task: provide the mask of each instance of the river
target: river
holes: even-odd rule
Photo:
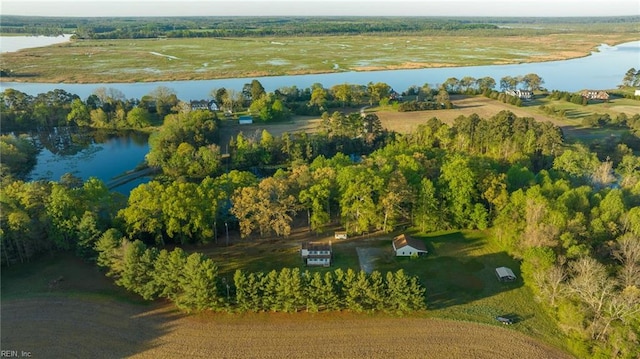
[[[476,78],[491,77],[499,83],[500,79],[507,76],[517,76],[535,73],[544,80],[543,86],[549,89],[574,92],[586,89],[602,90],[617,88],[629,68],[640,68],[640,40],[614,46],[602,45],[589,56],[569,60],[522,64],[400,70],[365,72],[343,72],[327,74],[257,77],[265,89],[270,92],[282,87],[295,86],[299,88],[308,88],[315,83],[320,83],[326,88],[343,83],[360,84],[364,85],[370,82],[385,82],[400,93],[413,85],[422,85],[426,83],[436,86],[453,77],[460,79],[466,76]],[[140,98],[162,85],[175,91],[179,99],[186,101],[207,99],[212,89],[226,88],[241,91],[244,84],[251,82],[252,78],[231,78],[229,79],[189,81],[176,81],[144,83],[103,83],[99,84],[35,83],[0,82],[0,91],[10,88],[32,95],[43,93],[56,89],[60,89],[76,94],[85,99],[100,87],[113,88],[122,92],[126,98]]]
[[[453,77],[460,79],[466,76],[477,78],[488,76],[499,82],[502,77],[523,75],[534,73],[542,77],[546,88],[568,91],[577,91],[583,89],[614,89],[621,83],[625,73],[631,68],[640,68],[640,40],[615,46],[601,45],[597,51],[586,57],[569,60],[527,64],[449,68],[435,68],[415,70],[402,70],[367,72],[345,72],[329,74],[265,77],[257,78],[269,92],[278,88],[292,86],[306,89],[316,82],[328,87],[341,83],[364,84],[371,82],[385,82],[398,91],[403,91],[413,85],[428,83],[434,85]],[[83,179],[94,176],[106,182],[123,173],[134,168],[141,162],[148,151],[148,141],[129,135],[85,139],[77,136],[66,136],[73,141],[67,141],[72,150],[59,151],[54,146],[50,149],[45,146],[39,155],[36,166],[30,175],[31,179],[58,180],[64,173],[69,172]],[[213,88],[224,88],[239,90],[252,79],[242,78],[229,79],[197,81],[181,81],[146,83],[72,84],[18,83],[0,83],[0,91],[11,88],[33,95],[56,89],[62,89],[85,98],[98,88],[103,87],[114,88],[121,91],[128,98],[140,98],[161,85],[175,90],[181,100],[206,99]],[[140,178],[114,189],[125,194],[149,178]],[[72,149],[80,143],[80,149]]]
[[[30,48],[43,47],[61,43],[68,42],[72,35],[70,34],[65,34],[63,35],[54,37],[52,36],[0,36],[0,53],[15,52],[24,49]]]

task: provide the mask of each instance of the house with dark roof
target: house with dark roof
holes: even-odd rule
[[[308,266],[322,266],[327,267],[331,265],[332,259],[332,248],[330,240],[328,243],[312,242],[303,242],[301,249],[301,256],[304,262]]]
[[[191,110],[195,111],[196,110],[201,110],[218,111],[218,105],[214,102],[216,101],[198,100],[191,100],[190,103]]]
[[[423,241],[410,237],[404,234],[402,234],[393,238],[392,245],[396,256],[404,256],[423,255],[428,253],[426,246]]]

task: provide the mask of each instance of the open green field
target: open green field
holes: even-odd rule
[[[568,32],[535,36],[462,36],[449,34],[442,36],[413,34],[405,35],[311,36],[303,37],[217,38],[94,40],[80,40],[58,45],[3,54],[0,67],[10,74],[2,80],[9,81],[68,83],[132,82],[210,79],[356,71],[507,64],[560,60],[585,56],[604,43],[611,45],[639,39],[634,32],[576,34]]]
[[[585,106],[561,100],[540,99],[527,104],[527,108],[535,112],[543,114],[544,112],[537,107],[543,105],[554,108],[558,111],[565,110],[565,115],[563,119],[569,123],[577,125],[581,124],[582,120],[592,114],[608,114],[613,118],[617,117],[619,114],[623,113],[630,117],[640,114],[640,101],[632,99],[622,98],[616,98],[607,102],[597,101],[592,101]]]
[[[624,112],[629,118],[640,112],[640,102],[635,100],[622,98],[615,98],[605,103],[590,103],[586,106],[574,104],[564,101],[552,101],[545,99],[537,99],[519,107],[481,96],[452,95],[451,100],[455,109],[406,112],[399,112],[389,107],[370,107],[365,110],[369,113],[375,113],[379,118],[384,128],[403,134],[415,131],[419,125],[424,124],[434,116],[443,122],[451,125],[456,118],[462,115],[469,116],[475,113],[482,118],[489,118],[504,110],[510,111],[520,117],[531,117],[540,122],[550,122],[562,128],[567,142],[585,142],[609,138],[613,135],[618,135],[624,129],[598,128],[585,127],[582,122],[584,117],[597,113],[608,113],[613,118]],[[238,125],[234,123],[222,121],[221,130],[221,146],[228,144],[231,137],[235,137],[240,131],[246,136],[259,136],[264,128],[277,138],[285,132],[301,132],[312,133],[318,130],[320,123],[319,117],[303,116],[295,116],[291,121],[269,124],[255,123],[251,125]],[[539,109],[539,105],[553,106],[558,109],[567,109],[567,117],[552,116]],[[359,111],[358,107],[344,110],[346,112]]]

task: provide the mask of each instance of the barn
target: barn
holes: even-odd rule
[[[404,234],[402,234],[393,238],[392,245],[396,256],[403,256],[422,255],[428,253],[424,242],[420,240],[412,238]]]

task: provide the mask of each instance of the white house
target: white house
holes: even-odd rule
[[[511,96],[517,97],[521,99],[529,100],[529,99],[533,98],[533,92],[529,90],[524,90],[517,89],[513,90],[507,90],[504,92]]]
[[[514,281],[516,278],[515,274],[513,272],[510,268],[504,267],[499,267],[494,270],[499,281],[504,282],[510,281]]]
[[[422,255],[428,253],[425,245],[423,241],[415,239],[405,235],[406,234],[402,234],[393,238],[392,245],[397,257],[398,256],[403,256]]]
[[[332,252],[331,243],[306,242],[302,244],[301,251],[301,256],[304,262],[308,266],[322,266],[327,267],[331,265]]]

